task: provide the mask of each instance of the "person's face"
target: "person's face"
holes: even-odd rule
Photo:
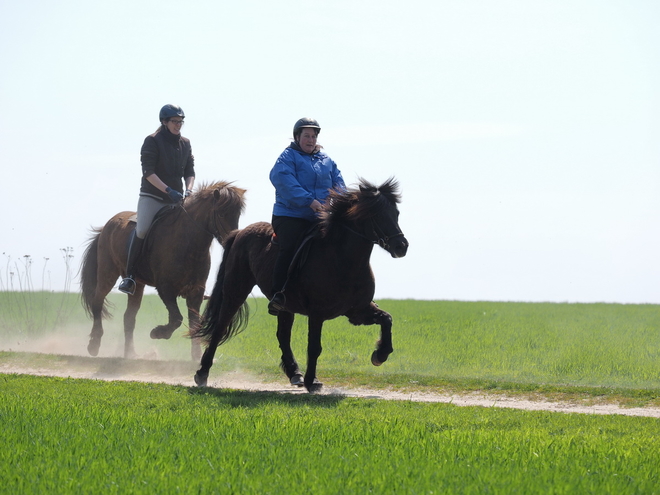
[[[312,153],[316,147],[317,137],[317,130],[312,128],[303,128],[299,138],[298,143],[302,150],[308,153]]]
[[[180,134],[183,123],[183,118],[179,117],[175,117],[168,119],[165,124],[169,131],[173,134],[178,135]]]

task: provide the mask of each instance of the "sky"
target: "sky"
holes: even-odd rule
[[[394,175],[401,185],[400,224],[411,245],[406,258],[394,259],[376,246],[371,260],[376,279],[376,298],[489,301],[660,303],[660,3],[653,0],[462,1],[432,0],[240,1],[28,1],[0,3],[0,161],[4,178],[0,224],[0,289],[16,288],[30,255],[30,279],[34,289],[61,290],[66,286],[65,250],[75,277],[92,228],[101,226],[117,212],[136,209],[141,173],[139,154],[143,139],[158,128],[158,111],[166,102],[182,106],[187,117],[182,133],[192,141],[198,183],[226,179],[247,190],[247,207],[239,226],[270,219],[275,194],[267,176],[279,153],[290,143],[293,123],[304,115],[318,120],[322,128],[319,141],[338,165],[349,186],[361,177],[378,184]],[[210,290],[222,249],[214,243]]]

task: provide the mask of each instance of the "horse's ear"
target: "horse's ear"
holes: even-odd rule
[[[378,193],[378,189],[372,185],[370,184],[359,184],[359,188],[362,193],[365,194],[370,195],[374,195]]]
[[[213,192],[214,198],[216,201],[220,199],[220,193],[218,189],[214,189]]]

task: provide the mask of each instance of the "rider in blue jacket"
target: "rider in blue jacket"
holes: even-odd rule
[[[270,173],[270,180],[276,191],[276,199],[273,210],[272,224],[279,244],[279,252],[274,269],[272,285],[272,297],[268,306],[269,313],[275,315],[285,307],[286,301],[283,288],[286,282],[288,269],[303,234],[317,220],[317,216],[331,189],[345,189],[345,184],[340,171],[334,161],[325,153],[317,142],[317,137],[321,129],[316,120],[309,118],[301,118],[295,124],[293,130],[294,141],[280,155]]]

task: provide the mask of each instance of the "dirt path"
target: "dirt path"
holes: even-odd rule
[[[73,356],[60,356],[58,362],[54,363],[48,361],[27,363],[12,359],[0,361],[0,374],[24,374],[91,379],[133,381],[189,386],[193,385],[194,364],[190,363],[159,361],[141,361],[126,361],[118,358],[114,359],[95,360]],[[326,384],[321,394],[389,400],[402,400],[422,402],[450,403],[459,406],[475,406],[509,408],[527,410],[607,415],[612,414],[660,418],[660,408],[626,408],[611,404],[586,405],[577,403],[532,400],[481,393],[457,394],[410,392],[403,392],[391,390],[378,390],[339,388]],[[209,386],[216,388],[298,394],[307,392],[296,387],[286,386],[285,382],[279,383],[267,383],[245,373],[236,371],[218,374],[209,378]]]

